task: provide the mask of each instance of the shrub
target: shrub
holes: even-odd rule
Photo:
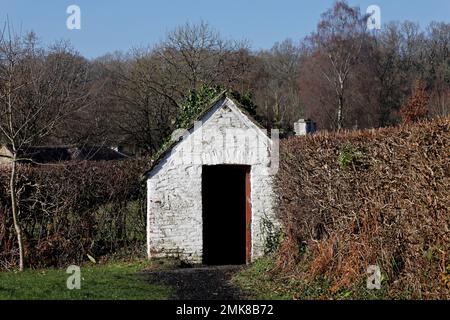
[[[25,248],[28,265],[32,267],[57,266],[81,262],[87,258],[87,254],[96,257],[113,252],[123,247],[133,245],[143,245],[145,237],[145,219],[142,182],[141,177],[146,165],[146,160],[127,160],[129,161],[81,162],[69,162],[56,165],[42,166],[19,165],[18,173],[20,221],[25,238]],[[3,167],[0,171],[0,231],[0,267],[12,267],[16,260],[16,245],[9,207],[8,184],[8,168]]]
[[[367,277],[366,270],[369,265],[379,265],[384,279],[383,286],[389,286],[389,297],[401,297],[426,298],[450,298],[447,267],[450,263],[450,213],[449,178],[450,160],[448,152],[450,148],[450,118],[392,128],[338,133],[322,133],[311,136],[290,138],[281,142],[281,160],[275,188],[278,195],[278,213],[282,223],[285,235],[278,258],[278,270],[289,271],[310,283],[325,278],[330,284],[329,295],[341,292],[365,281]]]

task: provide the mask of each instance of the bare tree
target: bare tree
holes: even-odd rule
[[[263,76],[259,78],[260,86],[258,93],[257,102],[264,110],[267,118],[273,118],[272,126],[287,129],[292,125],[303,112],[300,98],[298,81],[300,69],[300,62],[302,54],[301,48],[294,44],[292,40],[288,39],[280,43],[276,43],[270,50],[260,52],[259,54]]]
[[[182,95],[175,86],[176,82],[165,74],[160,62],[160,58],[149,51],[136,50],[124,60],[120,57],[108,57],[100,62],[108,74],[108,84],[106,88],[108,111],[108,119],[113,126],[111,134],[120,144],[138,145],[140,151],[151,154],[158,150],[162,141],[171,131],[174,127],[174,120],[179,107],[178,102]]]
[[[238,43],[221,39],[221,35],[204,22],[199,24],[193,24],[187,23],[177,28],[168,34],[166,39],[155,51],[162,59],[166,66],[166,72],[170,74],[172,78],[177,79],[180,84],[184,84],[184,88],[194,90],[203,84],[208,85],[212,85],[217,78],[223,77],[225,62],[229,53],[235,51],[238,47]]]
[[[327,58],[328,63],[319,65],[321,69],[321,74],[328,82],[335,92],[336,100],[336,125],[338,130],[343,128],[344,124],[344,119],[346,92],[350,75],[354,66],[357,62],[366,36],[366,28],[368,16],[361,15],[359,7],[352,8],[344,1],[335,2],[334,8],[328,10],[323,14],[316,31],[309,38],[312,47],[320,54]]]
[[[221,36],[206,23],[186,24],[177,28],[168,34],[166,39],[154,48],[135,49],[124,59],[118,59],[111,57],[101,62],[108,71],[111,80],[110,95],[113,108],[111,115],[117,132],[132,144],[137,144],[146,153],[153,153],[158,150],[163,140],[173,129],[180,107],[179,102],[183,101],[188,91],[197,90],[204,85],[209,86],[221,85],[230,88],[248,88],[249,84],[242,75],[250,72],[250,54],[246,47],[241,43],[223,40]]]
[[[447,116],[450,112],[450,23],[442,23],[432,22],[428,28],[428,35],[425,48],[426,54],[426,61],[428,82],[431,88],[430,105],[430,113],[436,116]]]
[[[384,126],[395,123],[394,114],[400,107],[402,96],[402,92],[400,89],[402,79],[400,50],[401,44],[401,39],[398,23],[391,23],[385,25],[382,31],[377,36],[372,38],[374,47],[372,54],[370,63],[373,67],[374,73],[378,83],[378,88],[377,92],[378,98],[378,121],[377,126]]]
[[[65,57],[70,54],[63,50],[48,53],[37,47],[37,40],[34,33],[30,33],[23,37],[19,37],[13,34],[8,23],[2,32],[0,40],[0,141],[10,146],[12,155],[10,161],[10,187],[11,208],[14,226],[17,238],[19,253],[19,269],[24,270],[24,260],[23,235],[20,222],[20,213],[18,204],[17,163],[22,160],[20,156],[21,152],[29,146],[41,142],[53,132],[65,116],[83,107],[89,90],[86,86],[86,71],[67,64]]]

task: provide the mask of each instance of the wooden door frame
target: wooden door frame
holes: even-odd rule
[[[246,262],[247,264],[251,263],[252,245],[251,231],[252,217],[251,194],[251,166],[246,166],[245,178],[246,210],[245,208],[246,214],[246,236],[245,234],[246,242]]]

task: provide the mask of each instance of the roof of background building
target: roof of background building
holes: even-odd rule
[[[52,163],[64,161],[77,161],[88,160],[92,161],[113,160],[120,160],[130,157],[106,146],[85,146],[81,147],[65,146],[37,146],[35,147],[28,147],[19,149],[17,156],[19,161],[39,164],[42,163]],[[7,150],[11,152],[11,146],[6,146]]]

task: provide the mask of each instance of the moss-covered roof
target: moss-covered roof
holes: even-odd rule
[[[201,120],[218,102],[227,98],[233,101],[233,102],[246,117],[260,129],[264,129],[264,127],[256,120],[250,114],[245,107],[238,101],[234,95],[227,90],[224,90],[211,100],[199,114],[191,120],[189,124],[185,129],[189,131],[193,128],[196,122]],[[162,146],[158,152],[152,158],[151,167],[143,174],[146,176],[159,164],[172,149],[184,137],[180,137],[177,139],[168,139]]]

